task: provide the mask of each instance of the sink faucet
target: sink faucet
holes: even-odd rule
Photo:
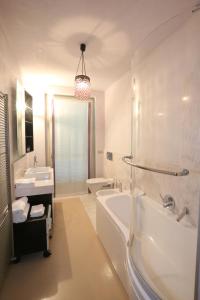
[[[163,197],[160,193],[160,196],[163,202],[163,207],[166,208],[170,208],[168,209],[173,210],[175,207],[175,202],[172,196],[170,195],[166,195]]]
[[[117,189],[119,188],[119,191],[122,192],[123,190],[122,182],[116,178],[115,177],[114,184],[114,188],[118,188]]]
[[[120,180],[118,183],[120,193],[121,191],[122,193],[123,189],[122,182]]]
[[[37,162],[37,157],[38,156],[34,155],[34,168],[38,167],[37,166],[38,160]]]

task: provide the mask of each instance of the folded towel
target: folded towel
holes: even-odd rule
[[[39,204],[41,205],[36,205],[32,206],[30,214],[31,217],[39,217],[44,215],[45,208],[43,204]]]
[[[27,197],[23,197],[19,199],[14,201],[12,204],[12,212],[18,214],[19,214],[23,213],[25,209],[28,202],[28,198]]]
[[[24,213],[19,214],[13,213],[13,223],[21,223],[26,221],[27,219],[30,205],[31,204],[27,203],[23,212]]]

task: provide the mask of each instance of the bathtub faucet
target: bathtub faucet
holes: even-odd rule
[[[175,202],[172,196],[167,194],[168,195],[166,195],[163,197],[160,193],[160,196],[163,202],[163,207],[166,208],[170,208],[168,209],[173,210],[175,207]]]
[[[186,207],[184,207],[182,211],[178,216],[176,220],[178,221],[176,222],[180,222],[184,216],[189,215],[189,209]]]
[[[37,162],[37,157],[38,156],[34,155],[34,168],[38,167],[37,166],[38,160]]]

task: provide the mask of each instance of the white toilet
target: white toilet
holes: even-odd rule
[[[88,187],[91,192],[91,193],[96,194],[97,191],[105,188],[109,187],[109,184],[111,188],[112,186],[114,181],[113,178],[90,178],[92,179],[87,179],[86,182]]]

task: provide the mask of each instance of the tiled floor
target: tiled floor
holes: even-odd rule
[[[101,244],[98,239],[81,202],[78,198],[67,198],[69,199],[56,200],[55,207],[55,225],[54,236],[51,242],[52,257],[47,258],[43,258],[41,253],[25,256],[19,264],[10,266],[4,286],[0,298],[2,300],[128,300],[128,297],[107,256]]]

